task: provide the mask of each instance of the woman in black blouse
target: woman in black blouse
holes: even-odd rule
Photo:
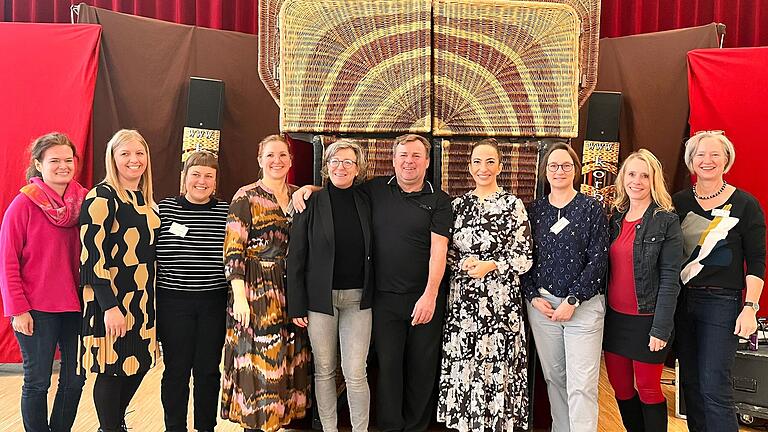
[[[366,370],[372,323],[371,303],[373,280],[371,272],[371,219],[368,198],[354,185],[365,179],[366,165],[362,150],[358,144],[350,140],[342,139],[330,145],[325,152],[322,173],[326,180],[330,179],[325,188],[313,194],[307,202],[306,211],[295,215],[291,229],[287,267],[288,284],[286,301],[288,314],[296,325],[308,328],[315,368],[315,391],[320,419],[325,431],[337,431],[336,398],[337,345],[341,344],[342,368],[346,384],[353,432],[368,432],[370,398]]]
[[[593,431],[597,429],[598,407],[598,388],[605,302],[603,294],[609,242],[607,219],[599,202],[576,191],[574,187],[581,167],[578,157],[567,143],[555,143],[543,159],[541,172],[545,173],[551,192],[533,202],[528,211],[534,238],[534,258],[532,270],[522,276],[524,291],[528,302],[528,316],[547,386],[553,422],[552,431]]]
[[[734,147],[722,131],[703,131],[692,136],[685,144],[685,161],[691,173],[696,175],[696,182],[691,189],[680,191],[673,196],[674,205],[680,218],[684,243],[684,261],[681,273],[681,280],[684,286],[676,317],[676,350],[679,356],[681,377],[688,416],[688,426],[691,431],[736,432],[738,428],[733,394],[731,374],[739,337],[745,338],[754,333],[757,327],[756,319],[765,273],[766,246],[765,241],[766,229],[763,209],[752,195],[727,183],[722,176],[733,166],[735,155]],[[746,287],[745,302],[741,298]]]

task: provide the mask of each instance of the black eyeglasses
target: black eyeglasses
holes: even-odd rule
[[[328,166],[332,168],[337,168],[340,164],[345,168],[350,168],[357,164],[357,162],[349,159],[340,160],[342,159],[340,159],[334,158],[327,161]]]
[[[574,168],[574,164],[572,163],[566,163],[560,164],[554,163],[550,163],[546,165],[549,172],[555,173],[560,168],[565,172],[571,172]]]

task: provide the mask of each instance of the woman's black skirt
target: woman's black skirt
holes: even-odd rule
[[[663,349],[655,352],[650,351],[648,347],[650,338],[649,333],[654,319],[654,315],[629,315],[617,312],[607,306],[605,319],[603,347],[604,351],[620,355],[640,362],[656,364],[663,363],[667,356],[674,333]]]

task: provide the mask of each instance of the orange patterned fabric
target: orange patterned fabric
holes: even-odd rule
[[[118,376],[128,376],[148,371],[155,364],[157,353],[155,302],[155,246],[160,224],[159,216],[151,206],[146,204],[141,192],[128,191],[129,202],[122,201],[111,186],[100,184],[90,191],[86,197],[80,216],[80,233],[82,244],[80,271],[83,301],[83,319],[81,340],[79,351],[80,373],[92,372]],[[106,336],[103,312],[115,306],[119,307],[126,319],[127,331],[124,337]]]

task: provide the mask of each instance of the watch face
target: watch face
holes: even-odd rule
[[[567,302],[571,305],[575,305],[577,302],[577,298],[573,296],[569,296],[567,299]]]

